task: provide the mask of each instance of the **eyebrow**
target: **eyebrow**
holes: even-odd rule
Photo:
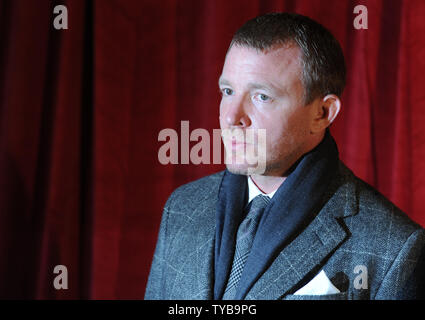
[[[275,92],[276,90],[273,86],[264,84],[256,83],[248,83],[248,88],[253,89],[257,89],[270,91]]]
[[[271,84],[266,84],[251,82],[252,83],[248,83],[248,88],[252,90],[253,89],[257,89],[269,91],[272,93],[276,94],[279,93],[286,93],[288,89],[284,88],[277,88]],[[232,86],[231,85],[231,83],[227,79],[220,77],[219,82],[219,86],[224,85]]]
[[[230,82],[227,80],[221,77],[220,77],[218,82],[219,86],[222,85],[229,85],[230,87]]]
[[[253,83],[248,83],[248,87],[251,89],[264,89],[273,90],[273,86],[265,85],[267,84]],[[221,85],[229,85],[230,87],[231,83],[229,81],[223,78],[220,78],[218,84]]]

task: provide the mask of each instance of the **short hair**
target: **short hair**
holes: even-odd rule
[[[338,42],[330,32],[320,24],[305,16],[292,13],[270,13],[265,15],[259,16],[246,22],[234,35],[229,48],[235,45],[263,50],[273,49],[275,45],[284,45],[294,43],[298,45],[302,52],[301,64],[302,68],[302,82],[304,86],[304,102],[306,106],[318,97],[323,97],[329,94],[334,94],[340,97],[345,87],[346,67],[343,52]]]

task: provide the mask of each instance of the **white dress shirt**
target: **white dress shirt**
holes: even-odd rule
[[[258,195],[262,194],[269,197],[271,199],[274,195],[276,193],[277,189],[272,192],[267,194],[262,192],[255,184],[252,180],[250,176],[247,177],[248,181],[248,190],[249,196],[247,205],[248,204],[251,202],[252,198],[253,199]]]

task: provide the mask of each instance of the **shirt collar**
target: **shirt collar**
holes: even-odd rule
[[[262,192],[255,184],[252,180],[250,176],[247,177],[248,183],[248,197],[249,195],[248,201],[248,205],[256,196],[261,194],[270,197],[268,198],[272,198],[276,192],[277,190],[277,189],[272,192],[267,194]]]

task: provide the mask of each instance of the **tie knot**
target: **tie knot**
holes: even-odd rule
[[[264,207],[268,205],[270,201],[270,198],[267,196],[262,194],[258,194],[252,201],[252,206]]]

